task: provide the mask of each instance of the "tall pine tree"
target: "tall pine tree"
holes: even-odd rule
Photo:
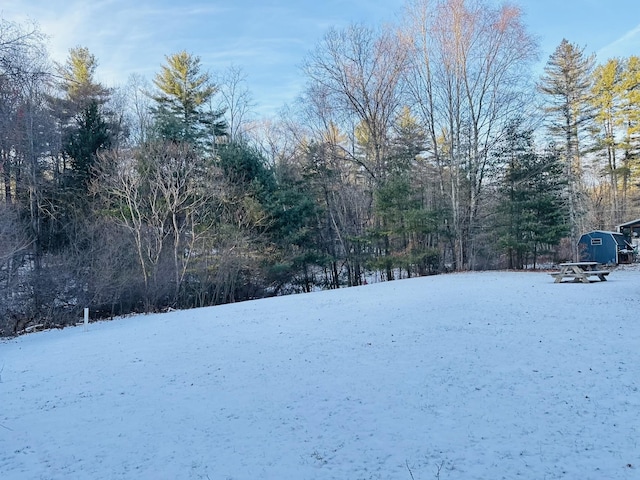
[[[166,57],[166,63],[153,81],[158,90],[152,97],[156,104],[153,110],[155,116],[158,133],[161,138],[173,142],[186,142],[209,150],[216,142],[217,137],[225,134],[227,127],[225,122],[222,118],[223,111],[206,110],[210,100],[217,91],[217,87],[211,82],[208,73],[201,73],[201,65],[200,58],[183,51]]]
[[[57,70],[60,80],[57,86],[62,95],[50,98],[49,102],[53,115],[57,118],[60,128],[63,163],[56,168],[64,187],[73,190],[82,195],[86,192],[98,151],[109,147],[112,132],[105,111],[105,107],[111,92],[95,80],[95,73],[98,63],[94,55],[85,47],[77,47],[69,50],[69,56],[64,64],[58,65]]]
[[[592,112],[589,101],[592,83],[592,73],[594,66],[594,55],[586,56],[583,49],[563,39],[549,59],[539,84],[539,89],[546,97],[546,110],[549,133],[561,145],[566,177],[568,181],[568,201],[571,229],[571,240],[574,247],[574,256],[577,256],[577,244],[580,232],[584,229],[583,220],[584,212],[582,194],[582,187],[581,136],[592,117]]]

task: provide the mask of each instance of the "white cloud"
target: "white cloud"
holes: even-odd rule
[[[598,50],[597,55],[600,60],[616,57],[626,57],[638,54],[638,46],[640,43],[640,24],[628,31],[619,38]]]

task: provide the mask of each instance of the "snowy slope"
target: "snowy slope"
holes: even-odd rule
[[[640,272],[617,270],[604,282],[588,284],[554,284],[549,274],[504,272],[456,274],[406,280],[159,315],[151,315],[91,324],[87,333],[81,327],[33,334],[0,343],[0,479],[415,479],[640,479]]]

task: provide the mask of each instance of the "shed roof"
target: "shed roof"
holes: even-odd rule
[[[640,219],[637,219],[618,225],[617,228],[630,227],[640,227]]]
[[[616,235],[622,235],[620,232],[616,231],[611,231],[597,230],[593,230],[595,231],[591,231],[584,234],[582,235],[590,235],[595,233],[599,234]]]

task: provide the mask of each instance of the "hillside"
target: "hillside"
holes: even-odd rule
[[[640,271],[616,269],[605,282],[589,284],[554,284],[548,274],[499,272],[435,276],[157,315],[148,315],[91,324],[85,333],[81,327],[33,334],[0,342],[0,475],[4,480],[21,479],[417,479],[638,479],[640,424],[640,323],[637,317],[640,294]]]

